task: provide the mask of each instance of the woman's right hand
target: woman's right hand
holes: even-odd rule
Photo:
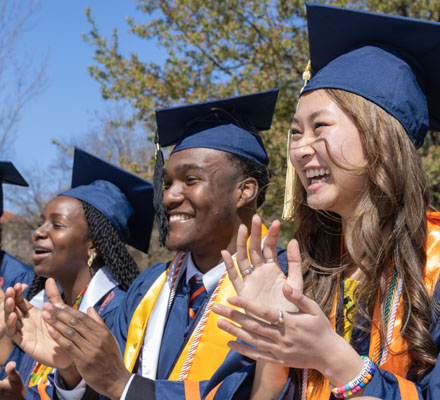
[[[8,337],[35,360],[45,365],[57,368],[67,368],[72,365],[72,361],[66,352],[60,348],[51,337],[47,330],[48,326],[42,318],[42,310],[32,306],[23,296],[23,292],[26,286],[18,283],[13,288],[11,287],[6,290],[4,303],[5,313],[6,333]],[[61,302],[61,298],[57,290],[48,294],[49,300],[57,302]]]

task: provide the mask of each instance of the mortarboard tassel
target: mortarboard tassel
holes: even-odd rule
[[[163,179],[164,159],[162,151],[159,142],[157,131],[154,140],[156,146],[155,155],[155,165],[153,181],[154,192],[153,199],[153,203],[157,220],[158,229],[159,233],[159,241],[162,247],[164,246],[169,229],[167,217],[166,217],[164,208],[163,199]]]
[[[288,221],[292,220],[294,211],[295,195],[294,195],[296,180],[296,175],[295,170],[292,163],[290,159],[290,130],[289,128],[287,139],[287,166],[285,186],[284,203],[282,217],[282,219]]]
[[[287,139],[287,166],[285,186],[284,204],[282,216],[282,219],[289,221],[293,219],[294,210],[295,202],[295,189],[297,176],[293,165],[290,159],[290,130],[289,128]],[[300,95],[311,78],[311,61],[309,60],[305,69],[302,76],[304,83],[303,87],[300,92]]]

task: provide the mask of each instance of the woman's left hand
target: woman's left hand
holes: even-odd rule
[[[298,308],[299,312],[283,312],[284,322],[275,325],[268,321],[276,321],[279,317],[279,310],[269,305],[256,304],[242,297],[234,297],[228,300],[230,304],[244,309],[245,314],[224,305],[215,305],[213,311],[239,324],[242,328],[224,319],[219,321],[217,326],[256,348],[250,347],[242,343],[232,341],[228,343],[230,348],[252,359],[273,362],[295,368],[312,368],[320,370],[323,356],[332,344],[339,337],[333,330],[329,321],[320,308],[314,301],[306,297],[300,292],[285,285],[283,291],[287,299],[291,301]]]

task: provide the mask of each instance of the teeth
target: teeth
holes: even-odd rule
[[[320,179],[311,179],[311,184],[318,183],[320,183],[325,182],[329,180],[329,176],[325,176],[327,177],[324,177]]]
[[[171,215],[169,219],[170,222],[183,221],[191,219],[192,217],[186,214],[177,214],[175,215]]]
[[[309,178],[313,178],[319,176],[329,175],[330,174],[330,170],[328,169],[320,168],[314,168],[316,169],[312,169],[306,170],[306,177]]]
[[[34,252],[38,254],[46,253],[50,252],[50,250],[43,248],[34,248]]]

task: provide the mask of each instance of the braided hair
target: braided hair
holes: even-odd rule
[[[101,262],[109,268],[111,273],[120,285],[121,289],[127,290],[130,285],[140,272],[133,258],[129,253],[117,230],[101,212],[85,201],[81,201],[84,212],[84,216],[88,226],[88,229],[86,233],[87,237],[92,239],[97,250]],[[42,276],[35,276],[27,294],[29,300],[44,288],[47,278]]]
[[[88,234],[92,239],[100,257],[105,265],[110,269],[112,275],[119,283],[123,290],[127,290],[130,285],[140,272],[137,265],[127,249],[119,234],[115,228],[105,216],[98,210],[87,202],[82,201],[86,221],[88,225]]]

